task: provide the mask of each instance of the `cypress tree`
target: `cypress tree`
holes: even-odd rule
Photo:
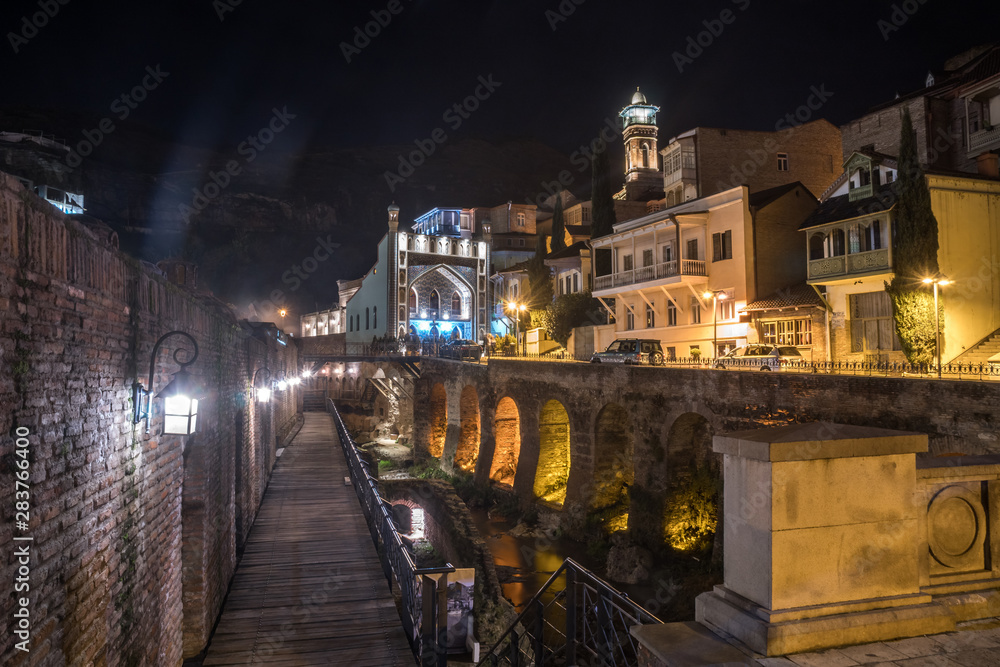
[[[566,248],[565,237],[565,227],[563,205],[563,191],[560,189],[556,196],[556,200],[553,215],[551,231],[551,251],[554,252]]]
[[[527,269],[530,293],[530,301],[529,306],[532,310],[543,309],[552,303],[554,293],[552,284],[550,268],[543,263],[546,255],[546,237],[539,233],[534,257],[529,260]]]
[[[903,111],[898,168],[898,179],[895,184],[897,199],[894,210],[892,234],[893,279],[885,286],[892,302],[895,329],[907,360],[914,364],[928,364],[935,358],[935,332],[932,294],[922,282],[923,277],[938,277],[938,224],[931,207],[929,190],[917,156],[911,118],[908,110]],[[943,332],[943,324],[940,310],[937,314]]]
[[[598,238],[611,233],[616,222],[608,150],[606,148],[596,154],[592,164],[592,223],[591,238]]]

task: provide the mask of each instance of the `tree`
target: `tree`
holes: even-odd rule
[[[597,238],[611,233],[616,222],[609,157],[607,148],[595,154],[592,164],[592,217],[591,238]]]
[[[563,191],[560,189],[556,196],[555,204],[552,221],[551,234],[551,251],[555,252],[566,248],[565,237],[565,228],[563,206]]]
[[[573,329],[588,322],[593,322],[598,319],[594,314],[598,312],[600,308],[599,302],[591,296],[591,292],[579,292],[577,293],[560,295],[555,301],[544,310],[539,322],[546,330],[550,338],[565,347],[568,341]]]
[[[530,293],[528,306],[532,309],[542,309],[551,304],[553,297],[553,289],[549,267],[545,265],[544,260],[546,253],[546,241],[544,235],[539,234],[534,257],[528,261],[527,269]]]
[[[898,169],[899,177],[894,186],[898,194],[893,221],[892,248],[894,278],[885,286],[892,302],[895,329],[907,360],[914,364],[928,364],[934,357],[936,344],[932,295],[922,283],[922,278],[938,276],[939,270],[937,259],[938,245],[938,224],[932,210],[929,191],[917,155],[911,118],[908,110],[903,111]],[[936,314],[941,323],[941,311]]]

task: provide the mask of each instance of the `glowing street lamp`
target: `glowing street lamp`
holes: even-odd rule
[[[519,325],[520,315],[523,312],[527,311],[527,304],[520,304],[516,302],[509,302],[507,305],[508,310],[512,312],[515,323],[515,334],[516,348],[517,350],[520,346]]]
[[[705,291],[702,296],[706,299],[712,298],[713,305],[713,359],[718,358],[717,335],[717,306],[718,302],[727,298],[725,291]]]
[[[942,276],[934,278],[925,278],[921,281],[925,284],[933,284],[934,306],[935,338],[935,346],[937,362],[937,374],[938,378],[942,378],[942,367],[940,337],[940,328],[938,304],[938,286],[946,286],[953,282]]]
[[[193,352],[179,347],[173,354],[174,361],[181,367],[168,384],[155,398],[164,400],[164,421],[162,434],[167,435],[189,435],[195,432],[197,423],[198,399],[194,397],[196,389],[189,373],[185,369],[195,362],[198,356],[198,344],[192,336],[182,331],[171,331],[161,337],[154,346],[151,356],[148,389],[137,381],[133,385],[133,425],[146,420],[148,430],[150,411],[150,396],[153,384],[156,358],[161,344],[170,336],[179,335],[187,338],[193,347]],[[186,353],[185,361],[181,361],[178,355],[182,352]]]
[[[252,386],[258,403],[269,403],[272,391],[270,384],[271,372],[266,366],[260,368],[255,371],[252,380]],[[258,375],[263,372],[267,378],[258,383]]]

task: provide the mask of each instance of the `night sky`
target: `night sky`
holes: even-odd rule
[[[443,128],[452,134],[491,139],[531,137],[568,153],[596,136],[605,121],[627,104],[637,84],[661,110],[659,124],[664,138],[698,125],[766,130],[806,101],[813,86],[832,94],[818,114],[840,125],[898,93],[921,87],[928,68],[940,68],[947,57],[995,38],[1000,10],[997,3],[946,3],[941,0],[809,2],[805,1],[721,0],[693,3],[592,0],[501,1],[377,0],[370,2],[279,2],[263,0],[203,0],[174,3],[61,0],[6,0],[1,7],[3,104],[120,116],[124,107],[112,103],[143,81],[147,66],[169,74],[131,111],[129,119],[165,132],[179,142],[202,146],[234,146],[267,124],[276,108],[297,116],[282,139],[283,151],[306,147],[407,144]],[[467,118],[445,120],[444,112],[476,92],[480,76],[500,84]],[[47,5],[53,14],[37,32],[23,23]],[[367,27],[373,37],[356,38]],[[689,44],[700,39],[701,54]]]

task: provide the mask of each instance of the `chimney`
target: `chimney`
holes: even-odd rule
[[[977,158],[977,170],[980,175],[995,178],[1000,178],[1000,156],[996,153],[989,152],[981,154]]]

